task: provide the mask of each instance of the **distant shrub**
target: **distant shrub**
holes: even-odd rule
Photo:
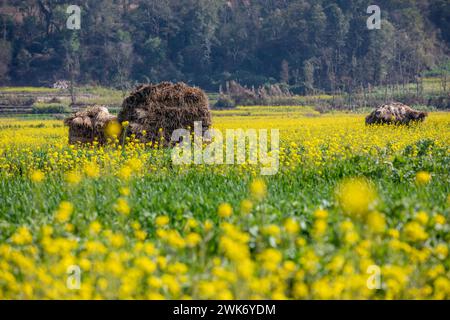
[[[296,102],[287,85],[283,84],[269,84],[254,88],[248,88],[241,85],[235,81],[230,81],[226,83],[226,89],[223,95],[230,97],[238,105],[248,106],[255,105],[294,105]]]
[[[36,99],[31,97],[26,97],[12,96],[6,95],[0,99],[0,104],[6,105],[17,106],[29,106],[33,105],[36,101]]]
[[[53,114],[68,113],[71,111],[69,107],[65,105],[61,104],[34,104],[32,109],[32,113],[35,114]]]
[[[302,105],[306,105],[297,97],[285,97],[282,96],[278,97],[272,97],[268,98],[263,101],[261,101],[263,106],[264,105],[281,106],[289,106]]]
[[[58,97],[54,97],[48,101],[48,104],[60,104],[62,103],[61,99],[57,98]]]
[[[430,98],[428,102],[428,106],[435,107],[435,108],[444,110],[445,109],[449,110],[450,108],[450,94],[447,96],[442,96],[434,97]]]
[[[220,95],[220,96],[217,101],[214,105],[214,108],[219,109],[231,109],[236,107],[236,102],[231,98],[225,95]]]

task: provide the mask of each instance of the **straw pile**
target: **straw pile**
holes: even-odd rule
[[[201,121],[203,133],[211,126],[211,115],[207,96],[201,89],[188,86],[183,83],[174,84],[169,82],[164,82],[156,85],[151,84],[138,86],[124,101],[118,119],[121,123],[125,121],[129,121],[129,126],[126,131],[127,135],[133,134],[142,142],[156,142],[166,146],[170,145],[171,136],[174,130],[179,129],[190,129],[192,133],[194,126],[194,122]]]
[[[77,112],[73,115],[65,120],[64,122],[69,128],[69,144],[83,143],[82,144],[95,142],[95,140],[102,144],[107,143],[107,137],[104,131],[110,122],[117,121],[117,117],[109,113],[108,109],[104,106],[93,106],[81,111]]]
[[[393,102],[382,106],[373,111],[370,115],[366,117],[366,125],[375,124],[389,124],[404,125],[408,125],[413,122],[419,122],[424,121],[428,114],[424,112],[417,111],[401,103]]]

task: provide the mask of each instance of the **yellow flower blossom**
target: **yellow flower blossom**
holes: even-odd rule
[[[84,166],[84,171],[87,176],[91,178],[98,178],[100,175],[100,170],[99,166],[95,163],[91,162],[90,163],[86,163]]]
[[[327,223],[326,221],[322,219],[315,220],[313,228],[312,233],[315,238],[320,238],[325,235],[327,228]]]
[[[24,245],[29,244],[31,243],[33,239],[31,234],[28,228],[26,227],[22,227],[18,228],[15,234],[11,237],[11,241],[15,244],[20,245]]]
[[[73,212],[74,207],[72,203],[67,201],[62,201],[64,202],[61,202],[55,216],[55,220],[59,223],[63,223],[69,220]]]
[[[71,171],[66,174],[66,180],[69,184],[74,185],[76,185],[80,183],[82,179],[80,174],[76,173],[78,172]]]
[[[439,214],[438,214],[434,217],[434,221],[436,225],[438,225],[442,226],[446,224],[446,219],[443,215]]]
[[[327,219],[328,217],[328,213],[327,211],[322,209],[319,209],[314,212],[314,217],[317,219]]]
[[[414,242],[419,241],[423,241],[427,239],[428,235],[424,229],[422,225],[417,222],[413,221],[406,224],[403,231],[407,239]]]
[[[42,182],[44,180],[45,176],[43,172],[39,170],[35,170],[31,172],[30,177],[30,178],[33,182],[38,183]]]
[[[244,199],[241,203],[240,207],[241,211],[241,213],[245,215],[250,214],[253,208],[253,205],[252,201],[248,200],[249,199]]]
[[[122,198],[119,198],[116,203],[115,202],[114,208],[117,212],[123,215],[127,216],[130,214],[131,210],[129,205],[126,199]]]
[[[126,187],[121,187],[119,191],[120,195],[126,197],[130,195],[130,189]]]
[[[423,211],[421,211],[417,213],[415,217],[415,220],[419,222],[420,224],[425,225],[428,223],[429,219],[429,217],[427,213]]]
[[[219,207],[218,209],[218,213],[219,217],[223,218],[227,218],[231,216],[233,212],[233,211],[232,207],[228,204],[227,203],[222,203]]]
[[[368,214],[367,219],[367,224],[370,230],[375,233],[382,233],[385,231],[386,227],[386,221],[385,216],[381,213],[375,211]]]
[[[281,231],[279,227],[276,225],[273,224],[265,226],[262,229],[262,234],[268,236],[276,237],[280,236]]]
[[[427,185],[431,180],[431,174],[427,172],[423,171],[421,171],[416,174],[416,184],[419,185]]]
[[[372,184],[365,179],[359,178],[344,181],[338,188],[337,191],[338,200],[343,212],[353,217],[359,217],[368,213],[375,204],[377,199],[377,194]]]
[[[200,243],[201,239],[200,235],[196,233],[189,233],[186,237],[186,243],[188,246],[189,247],[194,247],[198,245]]]
[[[101,223],[97,221],[93,221],[89,226],[89,231],[90,233],[95,235],[99,233],[102,229],[102,227]]]
[[[211,220],[207,220],[206,222],[205,220],[204,227],[205,232],[208,232],[212,230],[214,226],[213,222]]]
[[[108,137],[113,138],[113,139],[118,137],[120,134],[122,130],[122,126],[116,121],[113,121],[109,122],[105,129],[105,132]]]
[[[441,243],[435,247],[435,252],[439,259],[443,260],[447,258],[449,249],[448,250],[448,245]]]
[[[293,235],[298,233],[300,229],[300,227],[298,223],[295,219],[291,218],[289,218],[284,221],[284,228],[288,234]]]
[[[161,227],[168,225],[170,220],[168,216],[158,216],[155,220],[155,222],[156,226]]]
[[[267,187],[265,183],[262,179],[257,179],[251,183],[250,187],[250,191],[252,195],[255,199],[261,200],[266,196],[267,192]]]

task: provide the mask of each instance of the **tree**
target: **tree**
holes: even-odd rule
[[[133,47],[131,42],[125,41],[114,44],[109,43],[106,51],[107,55],[111,62],[114,68],[113,75],[114,73],[113,80],[118,83],[117,87],[121,90],[124,97],[130,88],[129,80],[133,62]]]
[[[314,64],[312,60],[306,60],[304,63],[303,69],[304,83],[305,93],[307,94],[311,92],[314,88],[314,68],[315,70]]]
[[[286,59],[283,59],[282,64],[281,62],[281,66],[280,79],[282,83],[284,83],[288,84],[289,82],[290,75],[289,74],[289,65]]]
[[[8,52],[3,52],[2,65],[10,65],[7,73],[13,84],[45,85],[75,72],[76,83],[97,83],[124,89],[132,82],[184,81],[201,86],[208,90],[216,90],[227,81],[235,80],[250,87],[281,82],[288,83],[295,92],[311,91],[315,89],[334,93],[345,89],[350,91],[373,84],[404,84],[416,80],[420,90],[420,78],[415,77],[436,64],[439,51],[449,54],[448,23],[450,15],[448,0],[379,0],[383,21],[381,30],[368,30],[366,9],[372,2],[368,0],[194,0],[72,0],[82,8],[82,28],[78,32],[79,53],[76,58],[68,54],[68,35],[65,27],[67,0],[8,0],[0,8],[0,26],[1,38],[10,44],[11,61],[7,64]]]
[[[0,40],[0,84],[4,85],[5,84],[9,81],[9,70],[12,59],[12,50],[10,42],[9,42],[5,40]]]
[[[70,87],[71,101],[72,105],[76,103],[76,94],[75,89],[77,78],[80,72],[80,45],[78,35],[76,32],[72,32],[69,37],[65,42],[66,50],[66,60],[65,58],[66,66],[66,70],[70,80]]]

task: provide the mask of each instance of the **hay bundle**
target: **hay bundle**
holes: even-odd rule
[[[412,122],[424,121],[428,114],[424,112],[417,111],[401,103],[393,102],[382,106],[373,111],[370,115],[366,117],[366,124],[389,124],[404,125],[408,125]]]
[[[207,96],[201,89],[188,86],[183,83],[174,84],[169,82],[165,82],[155,85],[151,84],[138,86],[132,94],[124,100],[121,111],[117,117],[120,122],[129,121],[129,126],[126,133],[129,135],[133,134],[143,142],[159,142],[166,146],[170,144],[171,136],[174,130],[184,128],[193,131],[194,127],[194,122],[201,121],[203,133],[211,126],[211,115]]]
[[[84,143],[92,143],[95,139],[101,144],[106,143],[107,139],[105,131],[106,127],[112,122],[117,121],[117,117],[109,113],[108,109],[104,106],[92,106],[94,107],[89,107],[83,111],[76,112],[76,113],[64,121],[65,125],[69,126],[69,144]]]

